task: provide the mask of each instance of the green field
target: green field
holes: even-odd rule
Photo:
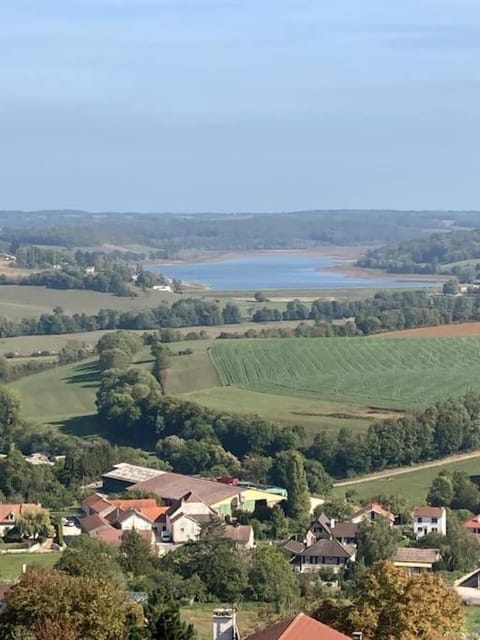
[[[20,553],[0,554],[0,580],[11,581],[16,580],[21,574],[24,563],[29,567],[36,566],[49,568],[53,566],[58,560],[61,554],[58,552],[51,552],[47,553]]]
[[[414,470],[398,475],[345,486],[335,487],[333,491],[334,496],[343,498],[346,491],[355,491],[359,499],[369,499],[382,494],[402,496],[407,500],[410,506],[424,503],[430,486],[434,478],[443,470],[464,472],[470,475],[480,475],[480,455],[479,457],[457,462],[452,462],[424,469]]]
[[[138,310],[143,308],[156,306],[163,300],[173,301],[178,299],[179,295],[153,291],[145,292],[139,291],[136,298],[120,297],[110,294],[92,291],[80,290],[65,290],[49,289],[45,287],[37,287],[10,285],[0,287],[0,315],[13,320],[19,320],[25,317],[37,317],[43,313],[51,313],[54,307],[61,306],[66,314],[83,313],[92,314],[96,313],[101,309],[113,309],[121,311]]]
[[[277,395],[337,402],[387,409],[403,409],[428,405],[442,398],[458,396],[470,389],[480,389],[480,339],[476,337],[446,337],[425,339],[393,338],[387,341],[374,338],[287,339],[256,341],[218,342],[213,345],[210,354],[223,385],[237,385],[246,390]]]
[[[92,358],[81,362],[52,369],[25,377],[9,385],[20,392],[23,416],[28,420],[34,423],[55,424],[79,435],[101,433],[96,418],[95,393],[98,386],[99,373],[97,367],[97,358]]]

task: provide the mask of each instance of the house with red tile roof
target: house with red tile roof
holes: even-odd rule
[[[417,539],[431,533],[437,533],[441,535],[446,535],[446,510],[444,507],[418,506],[413,511],[413,526],[415,535]]]
[[[9,531],[15,527],[18,518],[28,512],[43,508],[40,503],[22,503],[20,504],[0,504],[0,537],[2,537]]]
[[[475,515],[464,523],[464,528],[470,533],[480,537],[480,515]]]
[[[299,613],[298,615],[276,623],[262,630],[256,632],[248,636],[245,640],[351,640],[351,637],[337,631],[303,613]]]
[[[364,521],[374,521],[380,518],[384,518],[388,520],[392,526],[395,520],[395,516],[389,511],[385,509],[377,502],[371,502],[371,503],[355,512],[350,519],[350,523],[359,524]]]

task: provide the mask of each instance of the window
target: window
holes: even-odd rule
[[[438,532],[438,528],[436,527],[432,527],[431,531],[433,532],[431,533],[436,533]]]
[[[432,524],[436,524],[438,521],[439,520],[435,517],[431,517],[433,518],[431,520]]]
[[[423,522],[422,517],[417,517],[416,519],[417,523],[421,523]]]

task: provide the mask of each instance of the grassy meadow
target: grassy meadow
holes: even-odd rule
[[[47,553],[20,553],[0,554],[0,580],[5,581],[13,581],[19,578],[22,572],[22,568],[25,563],[29,567],[36,566],[46,568],[52,567],[58,560],[61,554],[58,552],[49,552]]]
[[[155,291],[143,292],[139,290],[138,295],[132,298],[126,297],[119,297],[112,294],[83,290],[62,290],[28,286],[10,285],[0,287],[0,315],[16,321],[28,317],[37,317],[43,313],[51,313],[54,307],[61,306],[67,314],[82,313],[92,314],[96,313],[101,309],[107,308],[122,311],[137,310],[143,308],[156,306],[164,299],[171,301],[178,299],[178,295]]]
[[[410,506],[424,503],[432,481],[442,470],[465,472],[469,475],[478,475],[480,471],[480,453],[478,457],[461,461],[451,462],[423,469],[417,469],[413,466],[411,471],[397,475],[378,478],[355,484],[335,487],[332,494],[336,497],[343,498],[346,491],[355,491],[360,499],[368,499],[380,495],[397,495],[405,498]]]

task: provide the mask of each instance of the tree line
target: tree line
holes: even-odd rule
[[[464,397],[443,401],[414,414],[372,423],[366,433],[353,434],[349,429],[341,429],[336,436],[325,431],[316,435],[313,444],[302,449],[305,456],[321,462],[327,472],[335,477],[345,477],[433,460],[461,452],[473,450],[480,447],[480,395],[468,393]]]
[[[476,320],[480,319],[480,297],[437,295],[430,295],[423,291],[395,292],[380,291],[370,298],[363,300],[341,301],[314,301],[310,307],[298,301],[288,302],[284,311],[267,307],[255,310],[250,320],[258,323],[287,320],[312,320],[323,327],[317,331],[325,335],[369,335],[382,332]],[[25,318],[17,322],[4,317],[0,319],[0,338],[24,335],[47,335],[111,329],[145,330],[202,326],[217,326],[223,324],[240,324],[244,319],[237,304],[228,303],[221,307],[217,302],[193,298],[181,298],[170,305],[163,300],[157,307],[134,311],[123,312],[105,308],[94,314],[65,314],[59,306],[50,314],[43,314],[37,318]],[[315,335],[316,330],[300,328],[297,333],[306,336]]]

